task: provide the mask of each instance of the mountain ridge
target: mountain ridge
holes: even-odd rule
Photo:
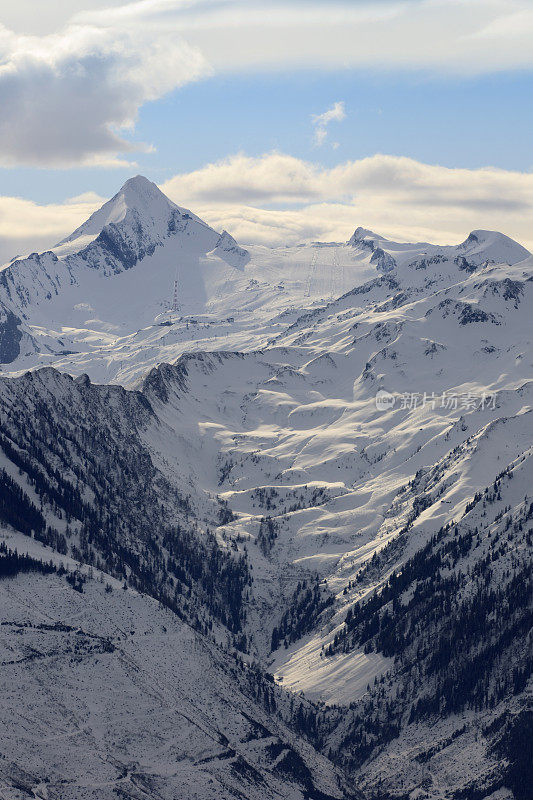
[[[132,382],[126,373],[134,370],[137,379],[152,363],[177,357],[184,347],[196,347],[202,329],[220,335],[221,319],[238,316],[238,334],[227,330],[239,348],[265,346],[276,332],[281,315],[299,307],[323,306],[380,274],[399,276],[414,291],[414,276],[424,274],[427,283],[436,265],[441,265],[437,281],[448,285],[454,277],[488,268],[500,259],[512,266],[529,257],[527,250],[498,232],[474,231],[459,246],[395,243],[359,227],[345,245],[324,246],[315,244],[287,249],[242,248],[228,232],[217,233],[191,212],[174,204],[148,179],[138,176],[127,180],[119,192],[52,250],[9,263],[0,274],[0,358],[6,373],[15,374],[27,368],[49,364],[78,373],[88,372],[104,381]],[[203,328],[197,325],[192,342],[191,331],[179,318],[203,316]],[[178,293],[178,310],[172,312],[175,280]],[[105,360],[109,366],[103,375],[93,370]],[[160,323],[171,324],[163,335]],[[116,362],[116,352],[121,352],[120,364]]]

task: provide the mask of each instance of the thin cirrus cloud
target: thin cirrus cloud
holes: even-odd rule
[[[347,162],[331,169],[281,153],[269,153],[257,158],[239,154],[192,172],[176,175],[160,187],[178,204],[190,208],[218,230],[228,229],[241,243],[271,245],[292,244],[311,239],[345,241],[358,225],[376,230],[381,234],[401,240],[431,241],[442,244],[459,242],[474,228],[501,230],[533,250],[533,238],[529,222],[533,214],[533,174],[495,169],[453,169],[421,163],[412,159],[382,155]],[[104,201],[98,195],[86,194],[59,205],[40,205],[18,198],[0,197],[0,263],[18,253],[49,247],[76,228]]]
[[[328,127],[331,122],[340,122],[346,118],[345,102],[339,101],[334,103],[332,107],[321,114],[311,116],[314,129],[314,142],[316,146],[321,146],[326,140],[328,133]]]
[[[126,4],[111,0],[109,6],[77,0],[71,4],[52,3],[55,32],[50,32],[41,1],[20,0],[21,9],[32,22],[33,35],[28,36],[0,26],[0,165],[64,166],[81,165],[125,165],[142,146],[125,134],[133,131],[139,108],[187,83],[217,72],[273,71],[311,68],[420,69],[437,73],[475,74],[533,67],[533,10],[531,0],[384,0],[380,2],[296,0],[269,2],[265,0],[138,0]],[[22,22],[11,2],[7,18],[18,30]],[[325,138],[326,126],[317,127],[318,141]],[[0,20],[6,3],[0,0]]]
[[[465,72],[473,74],[533,66],[533,54],[529,43],[533,25],[531,0],[351,0],[324,2],[317,0],[139,0],[107,9],[79,12],[76,18],[81,22],[105,26],[152,25],[161,21],[181,34],[192,44],[198,46],[215,69],[228,71],[254,68],[279,70],[289,67],[323,67],[420,68],[461,74]]]

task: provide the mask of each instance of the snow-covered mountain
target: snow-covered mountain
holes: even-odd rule
[[[1,361],[10,363],[19,358],[24,363],[46,355],[49,360],[71,348],[83,347],[82,342],[90,342],[90,351],[115,339],[118,332],[130,334],[165,310],[172,295],[175,278],[179,280],[181,301],[197,306],[205,296],[201,268],[240,271],[249,256],[226,232],[219,234],[190,212],[175,205],[151,181],[139,176],[127,181],[119,192],[81,226],[50,251],[15,260],[4,266],[0,274],[0,301],[3,311]]]
[[[41,560],[64,559],[70,573],[34,574],[35,563],[19,564],[16,577],[0,583],[13,610],[3,634],[6,652],[15,652],[19,625],[28,620],[26,657],[38,649],[39,624],[64,625],[57,648],[72,661],[74,617],[84,635],[110,636],[128,615],[133,633],[117,639],[106,667],[97,642],[86,683],[59,658],[54,662],[72,692],[70,731],[91,731],[90,760],[84,797],[94,797],[97,761],[117,766],[107,784],[129,796],[168,797],[183,780],[189,797],[349,797],[347,785],[371,799],[396,798],[526,800],[530,774],[518,743],[531,743],[532,595],[531,579],[533,384],[533,256],[501,233],[476,230],[457,246],[397,243],[359,227],[346,243],[319,243],[275,249],[239,246],[227,232],[218,233],[138,176],[51,252],[13,262],[0,273],[4,375],[0,380],[2,516],[7,545]],[[13,788],[22,769],[35,796],[54,797],[60,779],[81,784],[62,764],[59,726],[43,713],[43,724],[54,729],[54,769],[47,772],[33,754],[30,736],[3,779]],[[117,746],[114,697],[106,695],[91,712],[90,698],[106,669],[132,700],[125,742]],[[190,752],[177,741],[172,719],[159,716],[162,697],[182,696]],[[12,673],[23,684],[43,687],[40,655]],[[196,716],[189,714],[198,674],[212,674],[216,691],[203,686]],[[161,677],[154,695],[139,672],[144,658]],[[232,734],[214,756],[213,743],[224,725]],[[59,614],[70,591],[76,612]],[[93,570],[93,580],[77,577],[80,563]],[[172,672],[172,650],[180,650],[179,674]],[[176,279],[180,309],[170,309]],[[143,716],[152,713],[157,724],[144,727]]]
[[[441,247],[424,243],[410,244],[392,242],[359,227],[347,243],[318,243],[284,248],[240,247],[226,230],[219,234],[186,209],[174,205],[153,183],[140,176],[130,179],[114,197],[51,251],[11,262],[0,270],[0,360],[7,374],[17,374],[36,366],[54,366],[74,374],[89,373],[95,380],[132,385],[155,364],[176,359],[182,353],[197,349],[261,349],[306,310],[321,306],[373,279],[389,275],[414,289],[443,286],[493,264],[515,265],[528,257],[526,249],[501,234],[476,230],[458,246]],[[178,312],[172,312],[175,280],[178,288]]]

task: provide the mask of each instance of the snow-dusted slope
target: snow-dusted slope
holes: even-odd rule
[[[2,607],[0,689],[1,732],[0,793],[11,800],[30,797],[51,800],[110,800],[114,799],[189,800],[264,800],[271,798],[336,800],[357,794],[344,792],[332,765],[283,723],[282,716],[289,699],[249,668],[245,668],[148,597],[133,592],[107,576],[84,582],[81,594],[59,575],[40,575],[29,572],[0,580],[0,602]],[[4,531],[6,545],[24,547],[20,539]],[[50,557],[33,546],[33,556]],[[272,707],[279,704],[279,715]]]
[[[427,544],[395,570],[379,592],[367,602],[352,607],[333,647],[348,660],[350,651],[363,646],[369,657],[381,652],[390,658],[385,675],[372,683],[364,697],[345,716],[338,715],[338,725],[330,734],[330,746],[338,748],[343,763],[356,762],[361,780],[371,791],[379,783],[392,798],[423,790],[429,798],[446,796],[528,798],[531,790],[531,743],[533,578],[533,503],[530,492],[533,475],[532,447],[513,458],[513,445],[506,452],[505,441],[516,444],[531,441],[531,421],[525,416],[492,424],[492,435],[500,439],[498,450],[501,461],[511,458],[491,484],[475,494],[455,523],[438,529]],[[388,568],[398,555],[389,546],[358,581],[362,587],[375,572]],[[490,441],[477,436],[478,458],[494,458]],[[444,468],[431,485],[432,495],[446,478]]]

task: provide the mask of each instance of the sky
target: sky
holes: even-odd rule
[[[276,245],[314,239],[345,241],[359,224],[396,239],[455,243],[477,228],[501,230],[533,249],[533,0],[286,0],[282,2],[255,0],[0,0],[0,263],[17,254],[50,246],[77,226],[132,175],[140,173],[155,181],[177,204],[190,208],[218,229],[225,228],[244,244]]]

